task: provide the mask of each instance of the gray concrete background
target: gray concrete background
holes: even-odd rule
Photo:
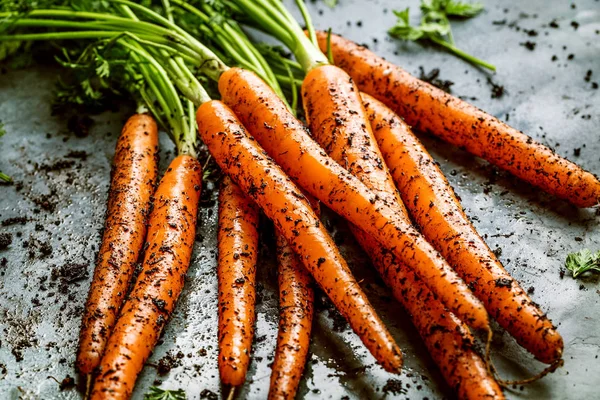
[[[17,186],[0,186],[0,222],[15,217],[27,217],[26,223],[0,226],[0,231],[13,234],[13,244],[0,255],[8,264],[0,267],[0,398],[5,399],[79,399],[76,389],[59,390],[57,382],[74,375],[73,365],[81,311],[88,290],[104,212],[114,143],[129,110],[94,116],[95,123],[88,138],[77,138],[68,133],[66,121],[51,116],[49,104],[57,71],[50,67],[37,67],[0,74],[0,118],[9,134],[0,139],[0,170],[14,177]],[[341,0],[333,11],[319,1],[308,4],[318,28],[328,28],[364,44],[413,73],[440,67],[440,78],[454,81],[453,94],[473,98],[473,103],[522,130],[595,173],[600,173],[600,93],[592,88],[592,82],[600,82],[600,4],[597,0],[553,1],[486,1],[487,10],[475,19],[454,24],[455,39],[461,48],[497,65],[493,80],[506,88],[504,97],[492,100],[487,74],[437,49],[388,39],[384,31],[396,21],[390,10],[408,5],[417,14],[418,1],[363,1]],[[592,210],[578,210],[490,167],[486,162],[425,136],[424,143],[440,163],[475,224],[492,249],[501,249],[500,259],[525,288],[534,287],[533,299],[551,316],[565,340],[565,367],[538,383],[505,393],[512,399],[598,399],[600,337],[598,277],[576,280],[560,274],[566,254],[583,248],[600,249],[599,216]],[[336,237],[362,285],[404,351],[406,363],[401,376],[392,376],[381,369],[345,324],[334,323],[337,315],[320,301],[305,376],[300,386],[300,398],[386,398],[433,399],[453,397],[425,350],[409,320],[374,273],[368,261],[337,218],[332,218]],[[185,288],[162,340],[137,383],[134,399],[139,399],[158,378],[166,388],[185,388],[189,398],[207,398],[220,391],[216,361],[217,348],[216,331],[217,314],[215,264],[215,206],[207,202],[201,210],[198,229],[199,235]],[[266,397],[277,329],[277,307],[275,267],[270,238],[266,237],[259,268],[260,293],[253,358],[241,398],[257,399]],[[543,367],[498,329],[493,352],[503,377],[526,377]],[[154,366],[169,353],[173,354],[177,364],[166,376],[159,376]],[[163,169],[173,154],[172,144],[163,135],[161,161]],[[87,159],[69,158],[74,150],[86,151]],[[391,392],[391,378],[401,381],[401,391]],[[533,52],[520,44],[528,41],[537,43]],[[590,82],[584,80],[587,70],[593,70]],[[531,37],[525,30],[533,30],[539,34]],[[554,19],[558,28],[549,26]]]

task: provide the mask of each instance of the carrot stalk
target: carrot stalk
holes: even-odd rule
[[[190,262],[194,240],[202,174],[199,162],[189,155],[180,155],[174,159],[160,182],[154,197],[154,208],[150,214],[146,250],[141,272],[128,299],[124,303],[120,316],[109,339],[91,395],[91,400],[129,398],[134,387],[136,379],[157,342],[161,332],[173,310],[184,284],[185,276]]]
[[[113,164],[104,231],[95,270],[83,316],[76,363],[77,369],[84,375],[91,374],[99,364],[109,336],[113,328],[125,297],[146,236],[146,222],[150,208],[151,197],[154,191],[157,177],[158,135],[157,125],[153,118],[145,114],[136,114],[127,121],[117,142]]]
[[[451,310],[471,326],[488,330],[488,317],[483,305],[475,298],[462,281],[447,265],[436,251],[424,241],[416,229],[365,185],[327,155],[320,146],[309,137],[306,127],[291,114],[265,83],[252,73],[236,68],[232,68],[223,74],[219,82],[219,88],[225,103],[231,106],[247,129],[293,180],[302,188],[373,237],[396,254],[399,259],[412,267]]]
[[[361,90],[373,96],[384,103],[403,118],[410,125],[421,131],[428,132],[475,155],[556,196],[566,200],[579,207],[592,207],[600,203],[600,181],[593,175],[572,162],[556,154],[552,150],[472,105],[412,76],[402,69],[376,55],[367,49],[336,35],[331,35],[331,46],[336,64],[348,72]],[[325,50],[327,45],[327,32],[318,32],[318,38],[321,49]]]
[[[305,198],[300,191],[278,166],[246,131],[233,112],[224,104],[218,101],[213,101],[200,106],[197,112],[200,135],[214,158],[225,173],[229,175],[248,196],[253,199],[274,223],[277,230],[282,234],[315,279],[379,363],[388,371],[399,372],[402,362],[401,353],[387,329],[375,312],[328,234]]]
[[[219,196],[218,248],[218,262],[217,267],[219,307],[219,356],[218,361],[221,380],[224,385],[239,386],[244,383],[250,359],[251,346],[254,333],[255,311],[255,283],[258,242],[258,207],[226,176],[221,185]]]
[[[312,278],[282,234],[276,233],[277,247],[279,294],[279,305],[280,315],[276,350],[273,364],[268,398],[270,400],[295,398],[305,365],[309,347],[314,309],[314,292],[312,286]],[[318,216],[319,213],[319,204],[315,201],[309,201]]]
[[[484,304],[490,314],[528,350],[539,360],[546,363],[552,363],[562,357],[563,340],[550,321],[514,279],[507,272],[494,254],[479,235],[469,220],[445,177],[434,161],[404,121],[383,104],[368,95],[363,95],[364,103],[369,116],[378,145],[413,219],[425,236],[442,254],[473,290],[476,295]]]

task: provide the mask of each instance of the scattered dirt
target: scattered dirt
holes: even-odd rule
[[[389,379],[386,383],[382,389],[383,392],[387,394],[390,393],[393,395],[407,394],[407,389],[403,388],[402,383],[400,380],[396,379]]]
[[[51,255],[53,251],[53,249],[49,242],[42,241],[30,236],[30,239],[23,242],[23,248],[28,249],[28,255],[30,259],[34,259],[38,258],[43,259]]]
[[[66,158],[70,158],[77,159],[84,161],[88,159],[89,153],[88,153],[84,151],[73,150],[71,151],[65,155]]]
[[[18,224],[23,225],[27,222],[27,218],[23,217],[12,217],[14,218],[9,218],[2,221],[1,224],[3,226],[9,226]]]
[[[454,85],[454,81],[446,80],[439,79],[440,70],[437,68],[432,69],[430,72],[426,73],[423,67],[419,65],[420,74],[419,79],[429,83],[435,86],[448,93],[452,93],[451,86]]]
[[[12,243],[13,238],[11,233],[0,233],[0,250],[4,250],[8,248]]]
[[[200,398],[203,399],[214,400],[218,400],[218,398],[219,398],[217,394],[208,389],[204,389],[200,394]]]

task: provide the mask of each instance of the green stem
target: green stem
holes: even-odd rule
[[[314,45],[318,47],[318,43],[313,23],[310,15],[303,0],[295,0],[298,7],[305,22],[306,28],[308,32],[310,40]]]
[[[231,0],[236,4],[263,29],[274,36],[285,44],[295,56],[305,72],[307,72],[319,66],[328,64],[328,60],[320,50],[304,33],[302,29],[287,10],[280,3],[267,0]],[[307,21],[310,24],[310,18],[306,9],[301,7],[301,12],[306,15]]]
[[[301,87],[303,82],[301,79],[293,78],[292,78],[288,75],[286,75],[276,74],[276,77],[279,82],[288,86],[292,86],[291,85],[292,80],[297,87]]]
[[[200,71],[213,80],[217,81],[223,72],[225,72],[228,68],[212,51],[197,40],[182,28],[155,12],[142,5],[126,0],[107,0],[114,3],[125,5],[144,14],[156,22],[173,31],[179,35],[185,38],[187,44],[199,55],[200,63]]]
[[[463,51],[452,45],[444,40],[434,36],[429,36],[428,38],[435,43],[443,47],[449,51],[471,63],[477,65],[487,68],[493,71],[496,71],[496,67],[493,65],[487,62],[473,56]]]
[[[8,182],[12,182],[12,178],[9,176],[1,172],[0,173],[0,180],[1,180],[8,183]]]
[[[169,22],[174,23],[171,6],[169,0],[162,0],[164,11],[165,9],[165,13]]]

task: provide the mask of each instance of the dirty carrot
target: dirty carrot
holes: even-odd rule
[[[183,287],[187,270],[190,263],[195,235],[197,212],[200,194],[202,174],[200,164],[195,158],[188,155],[180,155],[173,160],[160,182],[154,197],[154,207],[149,219],[147,242],[144,260],[138,279],[128,299],[124,304],[121,313],[106,347],[91,395],[92,400],[129,398],[133,390],[137,377],[158,340],[161,332],[173,310]]]
[[[219,195],[218,239],[218,261],[217,266],[219,317],[219,353],[218,362],[221,380],[224,385],[239,386],[244,383],[250,359],[251,346],[254,333],[255,311],[255,282],[258,245],[258,233],[257,228],[259,215],[257,206],[233,183],[229,177],[225,177],[221,184]]]
[[[363,93],[364,103],[378,144],[404,201],[413,219],[427,239],[436,247],[473,290],[475,294],[484,304],[491,315],[528,350],[539,360],[546,363],[553,363],[562,357],[563,341],[551,322],[529,297],[516,280],[511,277],[471,224],[447,180],[433,159],[403,120],[381,102]]]
[[[495,380],[488,372],[486,364],[474,349],[474,340],[467,326],[463,323],[452,313],[448,311],[418,276],[415,272],[398,262],[390,251],[382,247],[368,235],[354,235],[360,244],[371,258],[374,265],[392,291],[394,296],[406,309],[425,344],[431,356],[448,384],[457,394],[460,399],[504,399],[501,389]]]
[[[276,233],[278,269],[279,293],[279,323],[277,343],[272,369],[268,399],[273,400],[294,399],[305,367],[310,341],[314,308],[314,295],[312,278],[282,234]],[[310,203],[318,216],[319,213],[319,203],[309,198]]]
[[[393,251],[399,259],[414,269],[451,310],[472,327],[484,329],[489,329],[487,314],[483,306],[466,287],[464,283],[447,265],[436,251],[424,241],[416,229],[361,182],[332,159],[309,135],[306,127],[289,112],[285,105],[260,78],[250,72],[237,68],[232,68],[222,74],[219,84],[219,89],[225,103],[231,106],[247,129],[284,170],[299,186],[376,239],[383,245]]]
[[[146,236],[146,222],[150,208],[151,198],[156,185],[157,171],[158,132],[156,123],[152,117],[146,114],[134,114],[126,123],[118,140],[114,157],[103,236],[89,293],[82,320],[76,364],[78,371],[85,375],[91,374],[99,364],[107,342],[126,294]]]
[[[593,175],[572,162],[558,155],[552,150],[472,105],[412,76],[399,67],[379,57],[367,49],[337,35],[331,35],[331,47],[335,63],[349,73],[361,90],[383,102],[415,128],[433,134],[450,143],[461,147],[473,154],[558,197],[566,200],[579,207],[591,207],[600,203],[600,181]],[[319,31],[318,36],[321,49],[327,49],[327,33]]]
[[[401,353],[387,329],[377,315],[330,237],[298,187],[285,174],[281,169],[246,131],[233,112],[224,104],[218,101],[211,101],[200,106],[196,115],[200,136],[223,171],[231,177],[246,194],[258,204],[263,211],[274,223],[277,230],[282,234],[314,278],[331,300],[379,363],[388,371],[399,372],[402,362]]]
[[[371,259],[387,285],[391,287],[395,297],[401,302],[410,314],[430,353],[447,381],[462,399],[503,399],[502,391],[487,369],[486,365],[473,349],[473,339],[467,327],[455,315],[448,311],[411,269],[396,260],[392,253],[354,225],[350,225],[352,232]],[[322,68],[311,71],[305,78],[302,90],[305,114],[314,138],[334,159],[376,193],[378,197],[392,208],[410,224],[408,213],[394,184],[392,177],[379,149],[369,123],[364,124],[352,116],[361,115],[364,120],[369,120],[362,104],[362,99],[352,80],[332,69]],[[432,258],[432,262],[446,263],[439,258]],[[429,246],[425,239],[420,237],[423,246]]]

